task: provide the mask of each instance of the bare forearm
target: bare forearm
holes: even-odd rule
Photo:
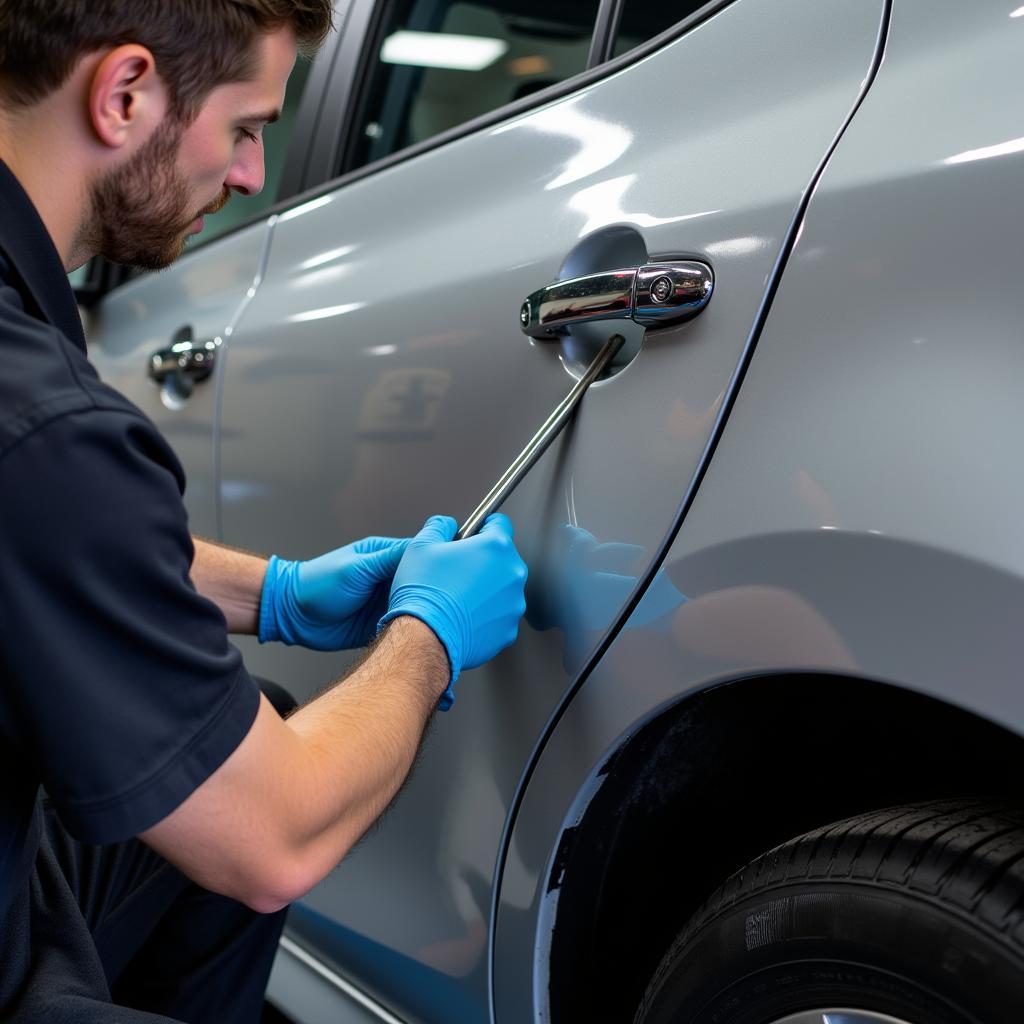
[[[194,537],[195,554],[190,575],[197,590],[220,608],[226,619],[229,633],[256,634],[258,627],[260,600],[267,563],[265,558]]]
[[[286,725],[295,733],[305,751],[308,776],[300,787],[304,798],[296,804],[297,842],[315,882],[328,873],[386,808],[408,775],[428,722],[447,683],[450,670],[446,652],[431,629],[413,617],[401,617],[390,624],[362,663],[343,681],[289,717]]]
[[[216,773],[164,820],[140,836],[202,886],[243,901],[261,912],[273,911],[300,897],[320,881],[340,860],[389,803],[409,771],[427,723],[449,678],[446,651],[427,626],[404,616],[391,623],[360,666],[341,682],[283,722],[264,698],[249,734]]]
[[[361,663],[346,677],[290,717],[285,725],[298,740],[298,767],[288,794],[290,830],[297,857],[311,857],[327,873],[389,804],[408,773],[428,721],[447,682],[450,670],[446,652],[431,629],[413,617],[404,617],[391,624]],[[257,556],[193,537],[196,551],[192,575],[196,587],[222,609],[231,632],[256,633],[266,561]]]

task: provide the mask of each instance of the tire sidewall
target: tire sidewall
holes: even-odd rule
[[[775,886],[705,915],[691,933],[684,933],[662,965],[636,1020],[640,1024],[766,1024],[801,1010],[840,1007],[886,1013],[914,1024],[1019,1024],[1023,1009],[1012,1002],[1020,990],[1023,965],[1004,944],[970,918],[902,890],[875,883],[842,883],[833,881]]]

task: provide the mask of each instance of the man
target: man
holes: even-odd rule
[[[258,193],[263,181],[262,127],[277,116],[297,48],[313,49],[330,28],[330,0],[0,0],[0,916],[0,1019],[23,1021],[255,1021],[285,907],[327,874],[391,800],[406,775],[434,707],[450,705],[460,669],[482,664],[514,639],[523,610],[525,574],[505,516],[492,517],[477,537],[453,543],[454,521],[434,516],[412,541],[373,537],[304,563],[258,558],[189,539],[180,464],[146,416],[99,380],[90,363],[65,274],[97,254],[150,269],[165,266],[231,192]],[[248,677],[228,630],[324,649],[363,646],[379,631],[374,647],[342,683],[282,720]]]

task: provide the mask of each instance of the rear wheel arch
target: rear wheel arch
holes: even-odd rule
[[[1024,752],[1024,738],[958,707],[900,687],[847,676],[796,673],[734,680],[674,703],[629,736],[601,767],[601,782],[575,827],[564,831],[548,888],[557,891],[549,960],[549,1003],[551,1024],[574,1020],[585,1012],[610,1019],[630,1019],[657,964],[681,927],[707,896],[735,870],[768,849],[806,831],[850,815],[903,802],[980,793],[997,794],[1024,806],[1016,769]]]

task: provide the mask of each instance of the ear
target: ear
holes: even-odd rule
[[[89,93],[89,112],[92,129],[100,142],[112,148],[121,148],[131,143],[144,141],[165,116],[167,109],[166,89],[156,70],[155,60],[148,48],[135,44],[125,44],[117,47],[104,56],[93,73]]]

